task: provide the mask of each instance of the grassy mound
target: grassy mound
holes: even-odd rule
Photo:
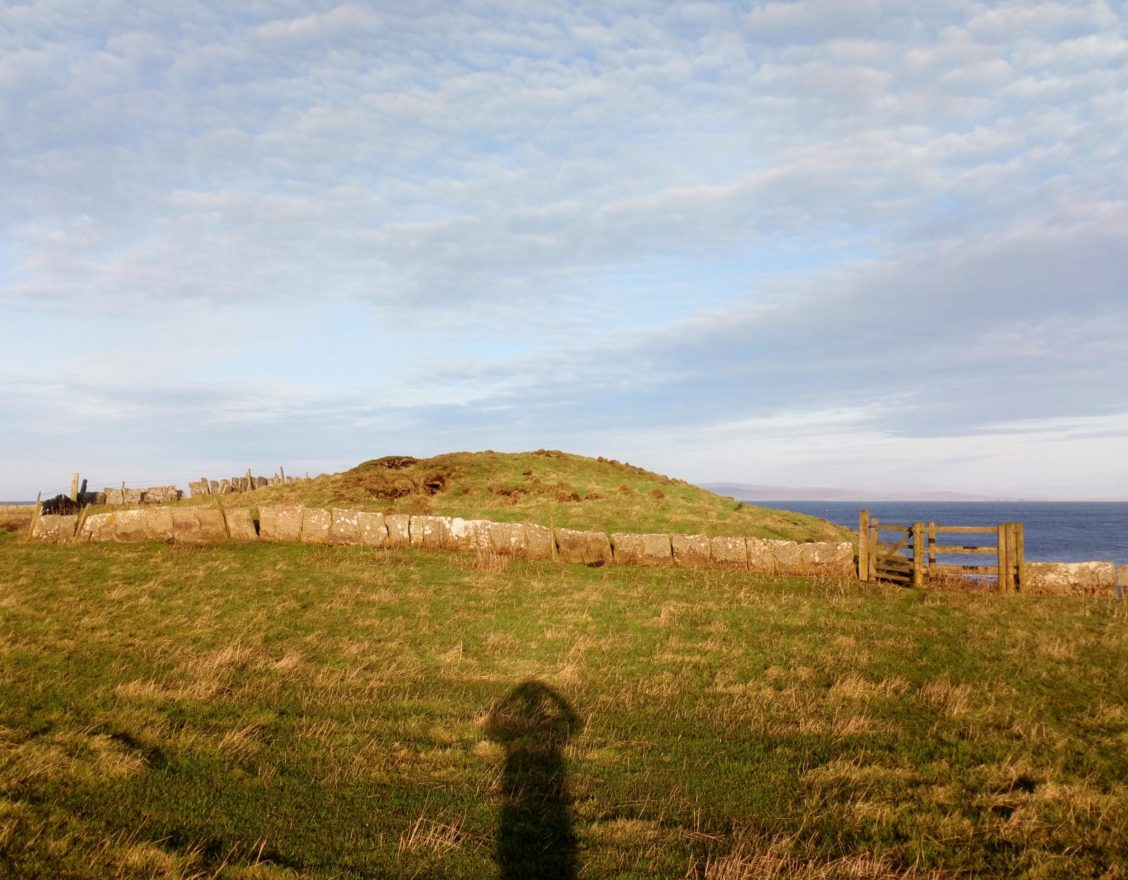
[[[848,539],[848,531],[815,517],[739,503],[684,482],[612,460],[584,457],[556,451],[540,450],[528,453],[458,452],[425,459],[397,456],[367,461],[348,471],[299,483],[262,489],[246,497],[257,503],[288,501],[320,506],[341,505],[393,513],[431,514],[506,521],[527,521],[562,527],[614,531],[733,535],[803,541]]]

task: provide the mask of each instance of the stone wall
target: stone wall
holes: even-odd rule
[[[269,476],[256,476],[248,474],[240,477],[234,477],[218,480],[202,477],[199,481],[189,481],[189,490],[192,497],[233,494],[251,491],[269,486],[302,482],[309,477],[297,477],[280,474]]]
[[[1118,595],[1118,568],[1113,562],[1087,562],[1073,563],[1027,562],[1024,566],[1026,580],[1024,592],[1064,595],[1094,595],[1113,596]],[[1128,581],[1128,566],[1121,577]]]
[[[375,513],[338,508],[329,510],[298,505],[261,505],[257,530],[248,508],[166,507],[136,509],[95,514],[84,517],[42,516],[32,536],[43,541],[167,541],[204,544],[235,540],[315,543],[490,553],[532,560],[556,559],[575,564],[677,565],[684,567],[736,567],[771,573],[817,574],[851,578],[854,568],[851,544],[802,544],[735,537],[719,538],[658,534],[605,533],[548,527],[529,523],[506,523],[451,517]]]
[[[155,486],[157,487],[137,488],[120,487],[116,488],[108,487],[104,489],[103,493],[98,493],[98,503],[103,503],[114,506],[119,506],[145,504],[165,504],[179,500],[183,497],[183,493],[175,486]]]
[[[32,537],[46,542],[155,540],[197,544],[256,540],[488,553],[533,560],[555,560],[592,566],[611,564],[745,569],[758,573],[810,575],[851,578],[856,575],[853,545],[849,543],[799,543],[755,538],[597,532],[548,527],[529,523],[506,523],[450,517],[376,513],[339,508],[329,510],[298,505],[260,505],[257,529],[249,508],[187,507],[155,507],[79,516],[39,516]],[[1112,562],[1052,563],[1027,563],[1024,592],[1075,595],[1118,595],[1117,568]]]

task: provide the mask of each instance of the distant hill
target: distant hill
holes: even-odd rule
[[[720,495],[744,501],[931,501],[982,502],[1004,500],[989,496],[954,492],[942,492],[892,493],[822,487],[785,487],[735,483],[703,483],[701,487]]]
[[[293,484],[266,487],[237,497],[249,504],[292,502],[323,506],[343,506],[387,512],[433,514],[505,521],[525,521],[570,528],[618,531],[750,536],[794,540],[848,540],[852,533],[817,517],[743,504],[682,481],[613,460],[585,457],[552,450],[521,453],[459,452],[423,459],[406,456],[390,456],[365,462],[350,470]]]

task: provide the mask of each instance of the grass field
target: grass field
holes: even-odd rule
[[[170,545],[38,546],[3,534],[0,550],[0,876],[43,878],[691,877],[695,878],[1128,877],[1128,620],[1123,602],[902,590],[727,572],[560,566],[482,557],[280,545],[187,548]]]

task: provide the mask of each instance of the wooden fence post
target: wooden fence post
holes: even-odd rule
[[[78,502],[79,482],[79,473],[77,472],[72,473],[70,492],[69,498],[73,502]]]
[[[869,510],[861,510],[859,514],[859,528],[858,532],[859,538],[858,573],[859,581],[869,581]]]
[[[42,505],[42,492],[40,491],[37,495],[36,503],[31,522],[28,531],[28,539],[31,539],[34,535],[36,527],[41,517]]]
[[[867,536],[868,546],[868,573],[867,580],[875,584],[877,580],[877,561],[880,527],[878,517],[871,517],[869,525],[869,535]]]
[[[1023,591],[1026,585],[1025,580],[1024,551],[1024,527],[1023,523],[1014,523],[1015,539],[1015,568],[1017,581],[1016,586],[1016,591]]]
[[[923,565],[924,557],[923,534],[924,529],[922,523],[917,522],[912,525],[913,559],[913,587],[918,588],[923,587]]]
[[[935,521],[930,521],[928,525],[928,564],[930,568],[937,563],[936,538],[936,525]]]
[[[998,586],[999,591],[1004,593],[1013,591],[1013,582],[1008,551],[1009,547],[1009,529],[1007,523],[999,523],[997,527],[997,552]]]

